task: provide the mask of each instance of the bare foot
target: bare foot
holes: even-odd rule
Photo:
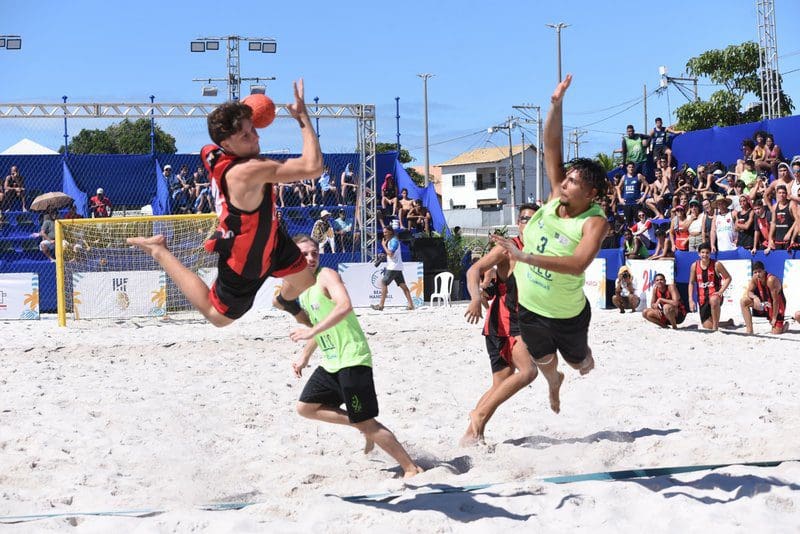
[[[138,247],[143,251],[153,256],[161,249],[166,249],[166,239],[162,234],[150,237],[131,237],[126,240],[128,244]]]
[[[468,447],[473,446],[483,441],[483,434],[480,423],[478,422],[477,417],[472,410],[469,415],[470,423],[465,433],[459,442],[460,447]]]
[[[364,454],[368,454],[373,450],[375,446],[375,441],[365,436]]]
[[[557,382],[554,386],[550,385],[549,390],[549,398],[551,410],[556,413],[560,413],[560,388],[564,380],[565,375],[560,372],[557,373],[558,377]]]
[[[416,465],[413,465],[413,467],[409,469],[404,469],[404,473],[403,477],[404,479],[408,479],[413,477],[418,474],[419,474],[425,471],[420,467]]]
[[[585,375],[589,373],[595,366],[595,362],[593,358],[591,349],[589,349],[588,353],[585,360],[584,360],[583,364],[579,369],[580,375]]]

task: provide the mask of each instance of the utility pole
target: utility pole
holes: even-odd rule
[[[521,203],[526,203],[526,179],[525,156],[525,138],[524,131],[520,130],[521,136],[521,145],[522,149],[521,156]]]
[[[508,135],[509,151],[508,150],[509,164],[510,194],[511,200],[510,204],[511,208],[511,223],[516,225],[516,194],[514,168],[513,155],[513,144],[511,130],[515,125],[513,116],[510,116],[505,124],[488,127],[487,132],[491,134],[499,130],[506,130]]]
[[[526,110],[536,110],[536,119],[528,118],[518,118],[517,121],[525,123],[536,123],[537,127],[536,154],[535,166],[536,170],[535,194],[537,201],[541,201],[543,193],[543,169],[542,144],[543,126],[541,118],[541,106],[527,105],[514,105],[513,108],[521,111],[527,115]],[[522,197],[525,198],[524,192]]]
[[[648,124],[647,103],[647,89],[646,84],[644,84],[643,91],[644,114],[644,127],[642,131],[644,133],[646,133],[648,128]]]
[[[425,176],[424,185],[427,189],[430,180],[429,175],[430,170],[429,161],[429,138],[428,117],[427,86],[427,80],[435,75],[428,73],[424,73],[416,75],[423,79],[424,95],[424,140],[425,162],[425,170],[424,174]]]
[[[556,24],[549,23],[545,25],[556,30],[557,38],[557,64],[558,84],[562,81],[561,54],[561,30],[565,28],[569,27],[569,25],[561,22]]]
[[[570,137],[574,136],[575,158],[581,157],[580,156],[579,148],[581,143],[580,138],[589,132],[588,131],[575,129],[571,133]]]

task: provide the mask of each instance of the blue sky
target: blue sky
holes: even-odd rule
[[[624,110],[642,96],[644,83],[651,92],[659,83],[658,67],[665,64],[672,76],[680,76],[688,58],[707,50],[758,39],[755,0],[644,2],[629,2],[562,0],[558,2],[509,1],[505,2],[450,1],[362,2],[297,2],[243,1],[226,3],[201,0],[190,2],[141,0],[134,2],[79,0],[71,2],[0,0],[0,34],[20,34],[23,38],[22,51],[0,50],[0,102],[58,102],[63,94],[73,102],[145,102],[152,93],[161,102],[214,102],[200,96],[200,85],[192,77],[219,77],[226,73],[225,51],[190,54],[189,43],[195,37],[233,35],[275,38],[278,44],[278,54],[241,53],[241,76],[276,76],[267,91],[278,102],[289,102],[293,78],[305,77],[308,102],[317,95],[322,103],[371,103],[377,105],[379,141],[395,142],[395,97],[400,97],[401,143],[423,164],[423,84],[417,73],[435,73],[428,83],[430,159],[434,165],[473,147],[508,144],[504,133],[486,134],[486,128],[517,112],[511,106],[526,103],[547,107],[556,79],[556,34],[544,24],[562,21],[571,25],[562,32],[562,71],[575,74],[565,105],[565,125],[586,129],[580,155],[613,151],[628,122],[641,131],[644,117],[642,103]],[[800,1],[776,0],[779,70],[785,73],[784,88],[800,108],[800,35],[791,24],[800,19]],[[332,152],[354,146],[354,125],[321,121],[322,150]],[[287,124],[264,131],[261,148],[298,148],[299,134]],[[686,100],[673,88],[668,95],[648,98],[649,128],[656,116],[666,117]],[[197,151],[205,139],[198,135],[178,139],[180,151]],[[15,141],[17,133],[0,120],[0,151]],[[707,97],[715,88],[701,79],[700,95]],[[62,139],[35,139],[56,149]]]

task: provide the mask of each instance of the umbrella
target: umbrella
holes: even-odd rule
[[[48,192],[40,195],[36,197],[30,206],[31,211],[47,211],[52,208],[55,209],[60,209],[70,206],[74,201],[70,196],[62,192]]]

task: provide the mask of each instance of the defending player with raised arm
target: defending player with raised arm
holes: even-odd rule
[[[317,176],[322,172],[323,160],[319,143],[308,116],[304,100],[303,79],[294,83],[294,103],[286,107],[300,127],[302,138],[301,157],[280,161],[260,157],[259,136],[251,121],[252,110],[241,102],[235,101],[224,103],[208,115],[208,130],[214,145],[206,145],[201,151],[201,158],[209,174],[219,220],[218,229],[205,246],[208,251],[219,253],[218,277],[210,289],[200,277],[183,265],[169,250],[164,236],[128,238],[128,242],[148,253],[160,264],[196,309],[213,324],[219,327],[228,325],[250,309],[258,290],[269,276],[283,279],[282,290],[273,303],[276,307],[286,310],[300,322],[307,323],[307,318],[295,301],[302,291],[314,283],[314,278],[306,269],[305,260],[297,247],[276,222],[274,183],[288,183]]]
[[[470,413],[470,423],[460,443],[463,447],[482,441],[486,424],[500,405],[535,379],[538,372],[520,336],[517,318],[517,292],[513,271],[515,262],[509,258],[502,247],[496,246],[470,267],[466,275],[471,301],[465,313],[468,322],[476,325],[481,318],[482,302],[486,289],[481,287],[481,280],[486,273],[496,269],[496,277],[489,297],[491,301],[483,330],[492,373],[492,385],[480,398],[476,406]],[[519,205],[518,219],[519,237],[512,240],[522,249],[521,237],[527,224],[538,208],[532,204]],[[558,412],[558,406],[553,406],[554,411]]]
[[[378,406],[373,379],[371,350],[352,307],[349,295],[339,274],[330,268],[319,268],[319,245],[308,236],[300,235],[294,238],[307,263],[307,270],[316,282],[301,294],[300,303],[314,327],[296,329],[289,333],[293,341],[308,340],[301,355],[292,365],[295,375],[299,378],[317,346],[323,353],[323,361],[311,376],[301,394],[296,410],[301,416],[330,423],[352,426],[362,432],[366,439],[365,453],[370,452],[376,443],[401,465],[406,479],[423,471],[413,461],[391,431],[377,421]],[[347,410],[340,409],[343,403]]]
[[[583,375],[594,367],[594,361],[587,337],[592,312],[583,291],[585,271],[597,254],[607,231],[607,220],[596,200],[604,196],[608,182],[603,168],[598,162],[587,159],[573,159],[565,170],[562,155],[562,102],[573,76],[567,75],[554,91],[544,129],[545,163],[551,187],[549,200],[528,223],[524,233],[524,250],[520,250],[509,240],[493,235],[493,240],[505,248],[510,257],[517,261],[514,271],[519,299],[519,322],[522,338],[537,366],[547,380],[551,391],[551,404],[558,401],[563,374],[557,371],[557,351],[565,361]]]

